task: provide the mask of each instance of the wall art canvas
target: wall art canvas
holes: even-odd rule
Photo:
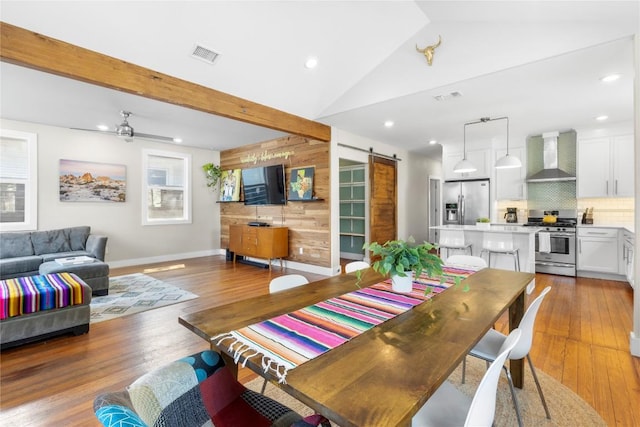
[[[60,201],[67,202],[126,202],[126,165],[101,163],[73,160],[61,159],[59,167],[59,193]]]
[[[291,175],[289,196],[288,200],[311,200],[313,196],[313,187],[314,167],[305,167],[301,168],[293,168],[291,171]]]
[[[227,170],[223,171],[220,180],[220,201],[240,201],[240,195],[241,169],[235,169],[231,170]]]

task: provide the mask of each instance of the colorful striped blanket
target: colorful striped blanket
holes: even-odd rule
[[[393,292],[390,279],[286,314],[213,337],[212,341],[217,345],[229,340],[227,345],[237,364],[241,357],[245,358],[243,366],[248,358],[258,355],[262,355],[262,366],[265,372],[271,369],[283,384],[288,371],[352,339],[362,333],[416,306],[442,292],[455,283],[457,276],[462,280],[475,271],[449,267],[444,267],[443,281],[423,275],[413,282],[413,289],[411,293],[403,294]]]
[[[82,282],[75,274],[69,273],[55,273],[57,274],[39,275],[8,279],[0,281],[0,320],[8,318],[50,309],[60,308],[72,305],[82,305],[84,301]]]

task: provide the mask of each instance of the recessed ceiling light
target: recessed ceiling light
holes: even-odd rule
[[[177,143],[181,143],[184,141],[180,138],[173,138],[173,142]]]
[[[309,57],[305,62],[305,66],[307,69],[311,69],[315,68],[318,64],[318,59],[315,57]]]
[[[394,126],[394,122],[390,120],[388,120],[384,122],[384,126],[388,128],[390,128]]]
[[[607,83],[612,82],[617,80],[621,77],[620,74],[613,74],[602,77],[600,80],[603,82]]]
[[[606,115],[602,115],[595,118],[598,121],[604,121],[608,119],[608,116]]]
[[[109,126],[105,125],[98,125],[96,126],[98,130],[103,131],[107,131],[109,130]]]
[[[438,142],[434,139],[430,139],[432,140],[429,140],[429,144],[432,145],[436,144]]]

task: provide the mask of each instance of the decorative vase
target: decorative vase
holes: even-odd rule
[[[405,272],[406,276],[407,277],[403,277],[395,275],[391,276],[392,282],[392,287],[393,291],[400,293],[408,293],[412,291],[413,271]]]

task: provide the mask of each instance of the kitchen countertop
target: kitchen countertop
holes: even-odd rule
[[[576,227],[583,228],[611,228],[624,229],[630,232],[635,234],[635,227],[633,223],[623,223],[617,224],[613,223],[609,223],[583,224],[579,223]]]
[[[479,228],[475,225],[452,225],[432,226],[431,229],[444,230],[460,230],[472,232],[493,232],[497,233],[502,232],[502,233],[506,232],[524,234],[534,234],[542,228],[540,227],[525,226],[516,224],[511,225],[505,224],[494,224],[492,223],[489,229],[485,229]]]

